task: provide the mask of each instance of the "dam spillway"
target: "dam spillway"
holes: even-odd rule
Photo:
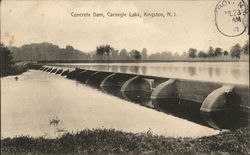
[[[221,83],[191,80],[172,78],[168,78],[135,74],[100,71],[77,68],[74,69],[65,67],[63,68],[52,66],[42,66],[39,70],[45,71],[67,77],[69,79],[76,80],[82,83],[101,90],[106,93],[111,94],[130,101],[160,111],[207,126],[217,129],[233,129],[245,126],[247,126],[249,122],[249,86],[245,85],[235,84]]]

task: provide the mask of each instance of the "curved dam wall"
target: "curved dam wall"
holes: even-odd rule
[[[245,126],[247,126],[250,121],[249,115],[250,111],[249,98],[249,85],[236,85],[224,83],[220,83],[179,79],[167,78],[134,74],[107,72],[88,70],[78,68],[74,69],[64,68],[60,68],[52,66],[42,66],[39,70],[65,76],[69,79],[76,80],[82,83],[101,90],[105,92],[142,105],[160,111],[198,123],[202,125],[209,126],[216,129],[233,129]]]

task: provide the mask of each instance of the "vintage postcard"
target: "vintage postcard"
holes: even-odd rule
[[[1,97],[1,154],[143,154],[250,154],[249,127],[250,118],[249,85],[249,2],[245,0],[171,0],[165,1],[130,0],[1,0],[1,49],[0,53]]]

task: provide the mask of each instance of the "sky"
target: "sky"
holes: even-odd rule
[[[59,47],[64,48],[68,45],[85,52],[90,52],[95,50],[96,46],[105,44],[109,44],[113,47],[120,50],[124,48],[128,50],[136,49],[139,50],[146,48],[149,54],[165,51],[181,53],[192,47],[200,50],[207,51],[209,46],[218,47],[228,50],[236,43],[244,44],[248,39],[247,31],[238,37],[228,37],[219,32],[215,24],[215,16],[214,11],[218,1],[214,0],[194,1],[131,1],[115,1],[111,0],[107,1],[76,1],[60,0],[38,1],[26,0],[28,1],[3,0],[1,3],[1,41],[6,45],[17,46],[21,46],[25,44],[47,42],[59,45]],[[176,17],[156,18],[143,17],[141,18],[131,18],[107,17],[106,12],[120,12],[131,13],[135,12],[143,14],[145,12],[176,13]],[[89,13],[92,15],[93,12],[103,13],[106,18],[82,17],[72,17],[71,12],[78,13]]]

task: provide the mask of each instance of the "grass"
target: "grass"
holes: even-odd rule
[[[4,72],[4,70],[2,73],[2,69],[0,75],[1,76],[5,77],[3,76],[17,75],[21,74],[25,72],[29,69],[29,65],[25,63],[19,63],[12,65],[9,69]]]
[[[68,133],[59,138],[53,139],[46,139],[42,137],[38,138],[26,137],[22,137],[8,138],[1,140],[1,153],[3,154],[181,154],[199,154],[204,153],[211,154],[209,153],[222,154],[250,154],[250,149],[249,128],[242,128],[231,132],[227,132],[212,136],[199,138],[176,138],[157,136],[150,133],[143,133],[137,134],[118,131],[111,129],[102,129],[84,130],[75,134]]]
[[[2,71],[1,69],[0,71],[0,77],[15,75],[19,75],[29,70],[30,69],[38,69],[43,65],[31,64],[33,63],[18,62],[20,63],[16,63],[12,65],[11,66],[7,71],[3,72]]]
[[[21,74],[27,71],[28,69],[28,65],[26,64],[15,64],[13,67],[12,71],[12,75],[16,75]]]

